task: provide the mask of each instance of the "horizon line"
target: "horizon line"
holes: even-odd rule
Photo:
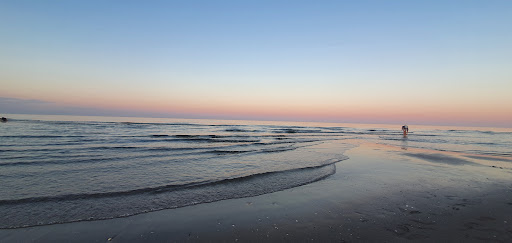
[[[175,117],[169,116],[165,117],[161,116],[136,116],[114,115],[89,115],[55,114],[44,114],[22,113],[5,113],[1,116],[10,115],[19,115],[42,116],[57,116],[80,117],[90,117],[119,118],[160,119],[169,119],[192,120],[205,120],[228,121],[246,121],[259,122],[257,121],[266,122],[282,122],[305,123],[312,123],[335,124],[348,124],[371,125],[404,125],[442,127],[449,127],[472,128],[481,128],[504,129],[512,129],[512,127],[498,126],[472,125],[468,126],[468,125],[439,124],[430,124],[408,123],[398,123],[384,122],[380,123],[354,122],[330,121],[310,120],[291,120],[265,119],[264,118],[258,119],[241,119],[233,118],[229,119],[225,118],[216,118],[208,117],[210,118],[179,117]]]

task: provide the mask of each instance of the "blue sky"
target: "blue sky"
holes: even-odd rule
[[[473,1],[151,1],[1,1],[0,7],[0,81],[3,86],[0,97],[49,102],[65,107],[85,107],[93,113],[107,110],[124,114],[128,110],[133,115],[174,115],[245,119],[339,121],[344,122],[396,122],[503,126],[512,120],[504,111],[512,111],[512,99],[508,94],[512,88],[510,67],[512,63],[512,1]]]

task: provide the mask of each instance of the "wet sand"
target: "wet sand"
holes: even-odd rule
[[[165,210],[110,220],[82,222],[6,230],[0,230],[0,242],[122,242],[183,242],[187,241],[244,242],[278,241],[283,242],[317,242],[396,242],[413,240],[419,242],[512,242],[512,162],[508,159],[415,149],[363,143],[359,146],[345,153],[350,159],[336,163],[336,174],[318,182],[274,193],[253,197],[227,200],[175,209]]]

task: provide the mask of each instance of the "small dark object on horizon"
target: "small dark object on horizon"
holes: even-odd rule
[[[1,122],[7,122],[7,118],[3,117],[1,118]]]

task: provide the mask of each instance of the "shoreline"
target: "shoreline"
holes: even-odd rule
[[[120,218],[96,221],[86,221],[24,228],[0,230],[0,242],[26,241],[33,242],[63,241],[96,242],[117,241],[124,242],[147,241],[151,242],[172,241],[313,241],[338,241],[391,242],[411,240],[424,241],[491,241],[506,242],[512,240],[512,174],[509,161],[502,161],[473,157],[467,157],[455,153],[396,147],[362,142],[358,147],[349,150],[345,153],[349,159],[336,163],[336,173],[322,180],[306,185],[254,197],[231,199],[173,209],[169,209]]]

